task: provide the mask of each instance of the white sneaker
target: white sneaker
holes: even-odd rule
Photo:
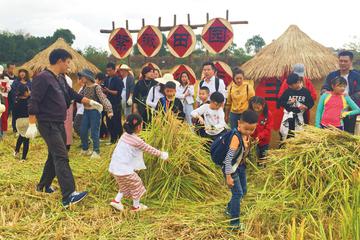
[[[138,208],[132,207],[131,211],[136,212],[140,211],[144,211],[148,209],[149,208],[145,205],[140,203],[139,207]]]
[[[93,159],[100,159],[100,157],[101,159],[100,154],[98,154],[98,153],[94,151],[91,156],[90,158]]]
[[[80,153],[82,155],[88,156],[92,155],[93,152],[90,150],[81,150]]]
[[[120,211],[123,211],[124,209],[124,207],[122,203],[121,202],[117,202],[114,200],[113,199],[110,203],[111,206],[116,209]]]
[[[19,158],[19,152],[14,151],[13,155],[15,159],[16,158]]]

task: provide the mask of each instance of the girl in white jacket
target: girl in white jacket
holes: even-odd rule
[[[124,207],[121,202],[123,197],[129,198],[133,200],[132,211],[139,211],[146,210],[148,207],[140,203],[140,199],[146,191],[146,190],[141,179],[135,171],[146,169],[143,157],[143,151],[159,157],[163,160],[168,160],[168,152],[163,152],[145,143],[138,135],[142,129],[143,121],[141,116],[137,114],[130,114],[127,118],[124,127],[125,132],[121,137],[113,153],[109,168],[109,172],[113,175],[119,187],[119,191],[114,200],[109,204],[117,210],[123,211]]]
[[[178,80],[180,83],[176,90],[176,97],[180,99],[183,104],[185,116],[185,118],[189,125],[192,125],[192,120],[191,113],[194,109],[193,110],[194,98],[194,86],[190,84],[190,80],[189,76],[187,72],[182,72],[179,76]]]

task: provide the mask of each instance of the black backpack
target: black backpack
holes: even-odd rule
[[[241,133],[235,128],[226,132],[219,137],[214,140],[212,144],[210,149],[211,157],[212,161],[217,165],[222,167],[224,165],[224,161],[230,146],[231,140],[234,135],[236,135],[237,136],[239,140],[241,145],[243,144]],[[237,159],[241,153],[241,151],[238,151],[240,152],[236,155],[234,159]]]

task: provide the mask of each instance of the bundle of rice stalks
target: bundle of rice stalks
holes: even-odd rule
[[[314,232],[324,229],[324,233],[331,232],[333,228],[337,228],[337,234],[339,226],[333,220],[338,218],[338,209],[342,207],[348,199],[354,199],[353,192],[343,190],[351,188],[355,185],[360,165],[360,138],[335,129],[319,129],[309,126],[303,131],[297,133],[295,138],[290,139],[285,142],[284,148],[278,150],[270,151],[267,161],[268,162],[266,170],[270,175],[265,176],[262,171],[256,176],[260,179],[263,180],[265,184],[249,217],[249,222],[254,222],[259,221],[266,225],[272,226],[277,225],[276,231],[283,230],[286,224],[292,224],[292,219],[301,219],[306,218]],[[321,225],[315,225],[314,222],[321,222]]]
[[[220,168],[216,167],[214,163],[210,160],[210,155],[207,151],[206,140],[194,134],[192,130],[187,124],[180,121],[171,113],[159,114],[153,118],[147,130],[142,132],[141,137],[149,144],[159,149],[169,152],[170,160],[164,161],[152,156],[146,155],[145,158],[147,169],[141,172],[142,178],[147,189],[147,197],[158,199],[163,202],[170,199],[186,199],[196,201],[200,201],[218,196],[221,192],[223,180]]]

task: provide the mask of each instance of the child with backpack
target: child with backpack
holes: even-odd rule
[[[141,179],[135,171],[146,169],[146,167],[143,158],[143,151],[159,157],[163,160],[168,160],[168,152],[163,152],[145,143],[138,135],[142,130],[143,120],[141,116],[137,114],[130,114],[127,118],[124,127],[125,132],[121,137],[112,155],[112,158],[109,167],[109,171],[114,177],[119,186],[119,190],[114,200],[111,201],[110,205],[120,211],[124,210],[124,206],[121,202],[122,198],[125,197],[133,200],[133,205],[130,211],[142,211],[147,209],[148,207],[140,203],[140,200],[146,190]]]
[[[331,80],[331,85],[332,91],[326,92],[321,96],[317,109],[316,117],[315,126],[319,128],[326,128],[332,126],[342,130],[344,130],[343,118],[354,115],[360,114],[360,109],[350,96],[344,94],[347,84],[346,78],[341,77],[337,77]],[[350,112],[349,108],[352,110]]]
[[[206,133],[205,137],[210,138],[211,142],[219,136],[224,132],[227,126],[225,122],[224,116],[224,112],[222,107],[225,97],[219,92],[214,92],[210,97],[210,104],[205,104],[191,112],[191,116],[196,119],[198,119],[199,123],[205,126],[205,133]]]
[[[244,111],[248,109],[248,102],[251,97],[255,96],[255,91],[253,87],[246,83],[244,83],[244,72],[239,68],[235,68],[233,71],[233,80],[228,87],[228,91],[226,104],[225,109],[225,120],[228,124],[229,120],[231,128],[237,128],[237,123],[241,115]]]
[[[257,96],[253,96],[249,101],[249,109],[255,111],[258,115],[258,123],[256,129],[251,137],[256,140],[257,144],[256,148],[257,152],[258,160],[259,158],[258,166],[265,166],[262,162],[266,155],[267,150],[268,150],[271,138],[271,134],[273,126],[273,118],[271,113],[268,109],[267,103],[264,98]]]
[[[225,213],[231,218],[230,223],[231,227],[237,230],[244,230],[245,226],[240,221],[240,202],[247,192],[246,167],[245,158],[249,151],[250,147],[250,137],[254,132],[257,126],[258,116],[256,112],[251,110],[246,110],[240,117],[237,128],[232,129],[221,136],[214,141],[211,146],[211,157],[215,164],[221,166],[227,185],[231,191],[232,195],[230,200],[226,208]]]

